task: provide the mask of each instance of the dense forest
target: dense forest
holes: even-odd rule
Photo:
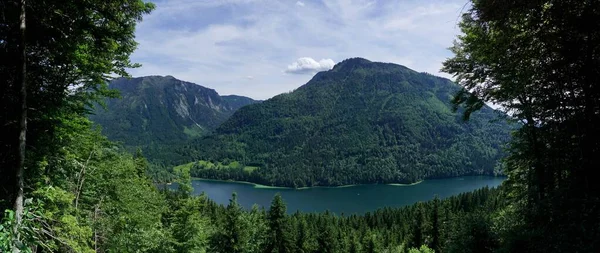
[[[499,171],[499,159],[503,156],[502,147],[509,139],[511,127],[505,120],[500,119],[501,114],[486,106],[472,117],[469,122],[464,122],[460,113],[452,111],[451,97],[460,87],[446,79],[424,73],[420,73],[396,64],[371,62],[360,58],[346,59],[335,65],[332,70],[318,73],[306,84],[292,92],[276,96],[259,104],[243,107],[217,129],[215,134],[195,141],[181,150],[184,157],[196,157],[200,160],[226,164],[237,162],[244,166],[208,166],[201,162],[193,164],[192,175],[204,178],[241,180],[270,185],[297,187],[324,185],[329,186],[374,183],[411,183],[427,178],[447,177],[474,174],[493,174]],[[247,166],[257,168],[248,171]]]
[[[442,200],[437,199],[402,208],[384,209],[363,215],[346,215],[327,213],[286,213],[285,201],[276,195],[269,209],[242,210],[234,194],[229,205],[221,207],[203,196],[191,196],[191,166],[181,166],[174,170],[179,190],[166,190],[155,181],[142,151],[132,154],[107,140],[88,118],[93,106],[107,97],[117,97],[116,93],[108,89],[107,82],[112,76],[127,76],[126,69],[137,66],[128,60],[136,45],[134,38],[135,26],[155,5],[138,0],[73,1],[53,0],[42,1],[7,0],[0,2],[0,165],[0,210],[6,210],[0,214],[0,252],[387,252],[600,252],[600,186],[592,181],[600,161],[600,23],[589,20],[600,20],[600,1],[560,0],[509,1],[473,0],[459,22],[462,33],[451,49],[455,56],[444,62],[444,71],[454,75],[461,88],[453,97],[452,103],[463,110],[464,118],[477,121],[477,113],[486,114],[485,103],[494,103],[522,126],[514,131],[501,166],[508,178],[499,189],[483,189]],[[242,169],[254,170],[253,164],[247,163]],[[235,161],[228,161],[227,166],[240,167]],[[222,131],[237,131],[224,125]]]
[[[221,96],[214,90],[192,83],[182,81],[170,76],[148,76],[133,78],[120,78],[112,80],[107,87],[119,91],[119,97],[101,100],[101,106],[97,106],[89,118],[102,127],[102,133],[111,140],[120,142],[131,151],[141,148],[149,161],[153,163],[163,163],[168,162],[172,164],[187,160],[171,150],[183,143],[212,132],[215,129],[238,109],[243,106],[258,102],[249,98],[240,96]]]

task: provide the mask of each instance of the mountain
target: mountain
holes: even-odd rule
[[[409,183],[430,178],[477,174],[493,174],[498,161],[502,156],[501,147],[509,139],[510,125],[502,120],[497,120],[500,114],[487,106],[473,116],[469,122],[462,121],[460,110],[453,113],[450,101],[453,94],[459,90],[459,86],[446,79],[424,73],[420,73],[396,64],[372,62],[358,57],[339,62],[332,70],[317,73],[309,82],[292,92],[276,96],[261,103],[249,105],[238,110],[211,135],[196,140],[192,146],[183,151],[184,155],[200,161],[187,164],[195,177],[241,180],[270,185],[299,187],[320,185],[329,186],[365,183]]]
[[[161,146],[182,143],[211,132],[234,113],[238,108],[258,102],[250,98],[239,96],[221,96],[214,90],[192,83],[179,80],[171,76],[148,76],[135,78],[120,78],[113,80],[108,87],[120,91],[121,98],[106,100],[107,110],[99,108],[90,116],[91,120],[102,126],[102,132],[112,140],[123,142],[127,146],[142,146],[146,149],[160,148]]]
[[[255,103],[260,102],[259,100],[255,100],[247,97],[235,95],[225,95],[220,97],[226,103],[231,106],[231,107],[234,111],[244,106]]]

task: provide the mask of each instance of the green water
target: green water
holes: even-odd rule
[[[248,208],[255,204],[268,208],[273,196],[279,192],[287,204],[289,213],[299,210],[305,212],[321,212],[327,210],[340,214],[363,213],[385,207],[399,207],[433,199],[435,195],[443,198],[481,188],[486,186],[493,187],[499,186],[505,178],[501,177],[475,176],[427,180],[418,184],[407,186],[379,185],[365,185],[337,188],[280,189],[258,188],[251,184],[202,180],[196,180],[192,182],[195,194],[206,193],[211,199],[220,204],[227,204],[233,191],[238,194],[238,201],[243,207]]]

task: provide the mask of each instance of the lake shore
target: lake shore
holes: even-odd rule
[[[360,184],[347,185],[337,186],[317,186],[305,187],[295,188],[291,187],[273,186],[264,185],[245,181],[225,180],[212,179],[208,179],[192,177],[192,180],[202,181],[217,182],[244,184],[253,185],[253,188],[260,189],[274,189],[297,190],[303,190],[315,188],[345,188],[349,187],[360,186]],[[397,186],[414,186],[424,181],[422,180],[416,182],[407,184],[394,183],[386,184],[384,185]]]

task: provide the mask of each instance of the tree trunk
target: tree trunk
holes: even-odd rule
[[[24,197],[23,195],[24,181],[23,177],[24,173],[27,124],[27,106],[26,99],[27,95],[26,78],[26,43],[25,39],[26,23],[26,0],[20,0],[20,43],[19,47],[20,53],[19,71],[18,75],[19,79],[17,83],[20,83],[20,88],[19,95],[20,99],[19,114],[19,133],[17,149],[16,178],[16,192],[17,192],[14,204],[15,218],[16,220],[14,230],[18,239],[19,237],[18,228],[21,226],[23,213],[23,201]],[[19,252],[16,249],[14,251]]]

